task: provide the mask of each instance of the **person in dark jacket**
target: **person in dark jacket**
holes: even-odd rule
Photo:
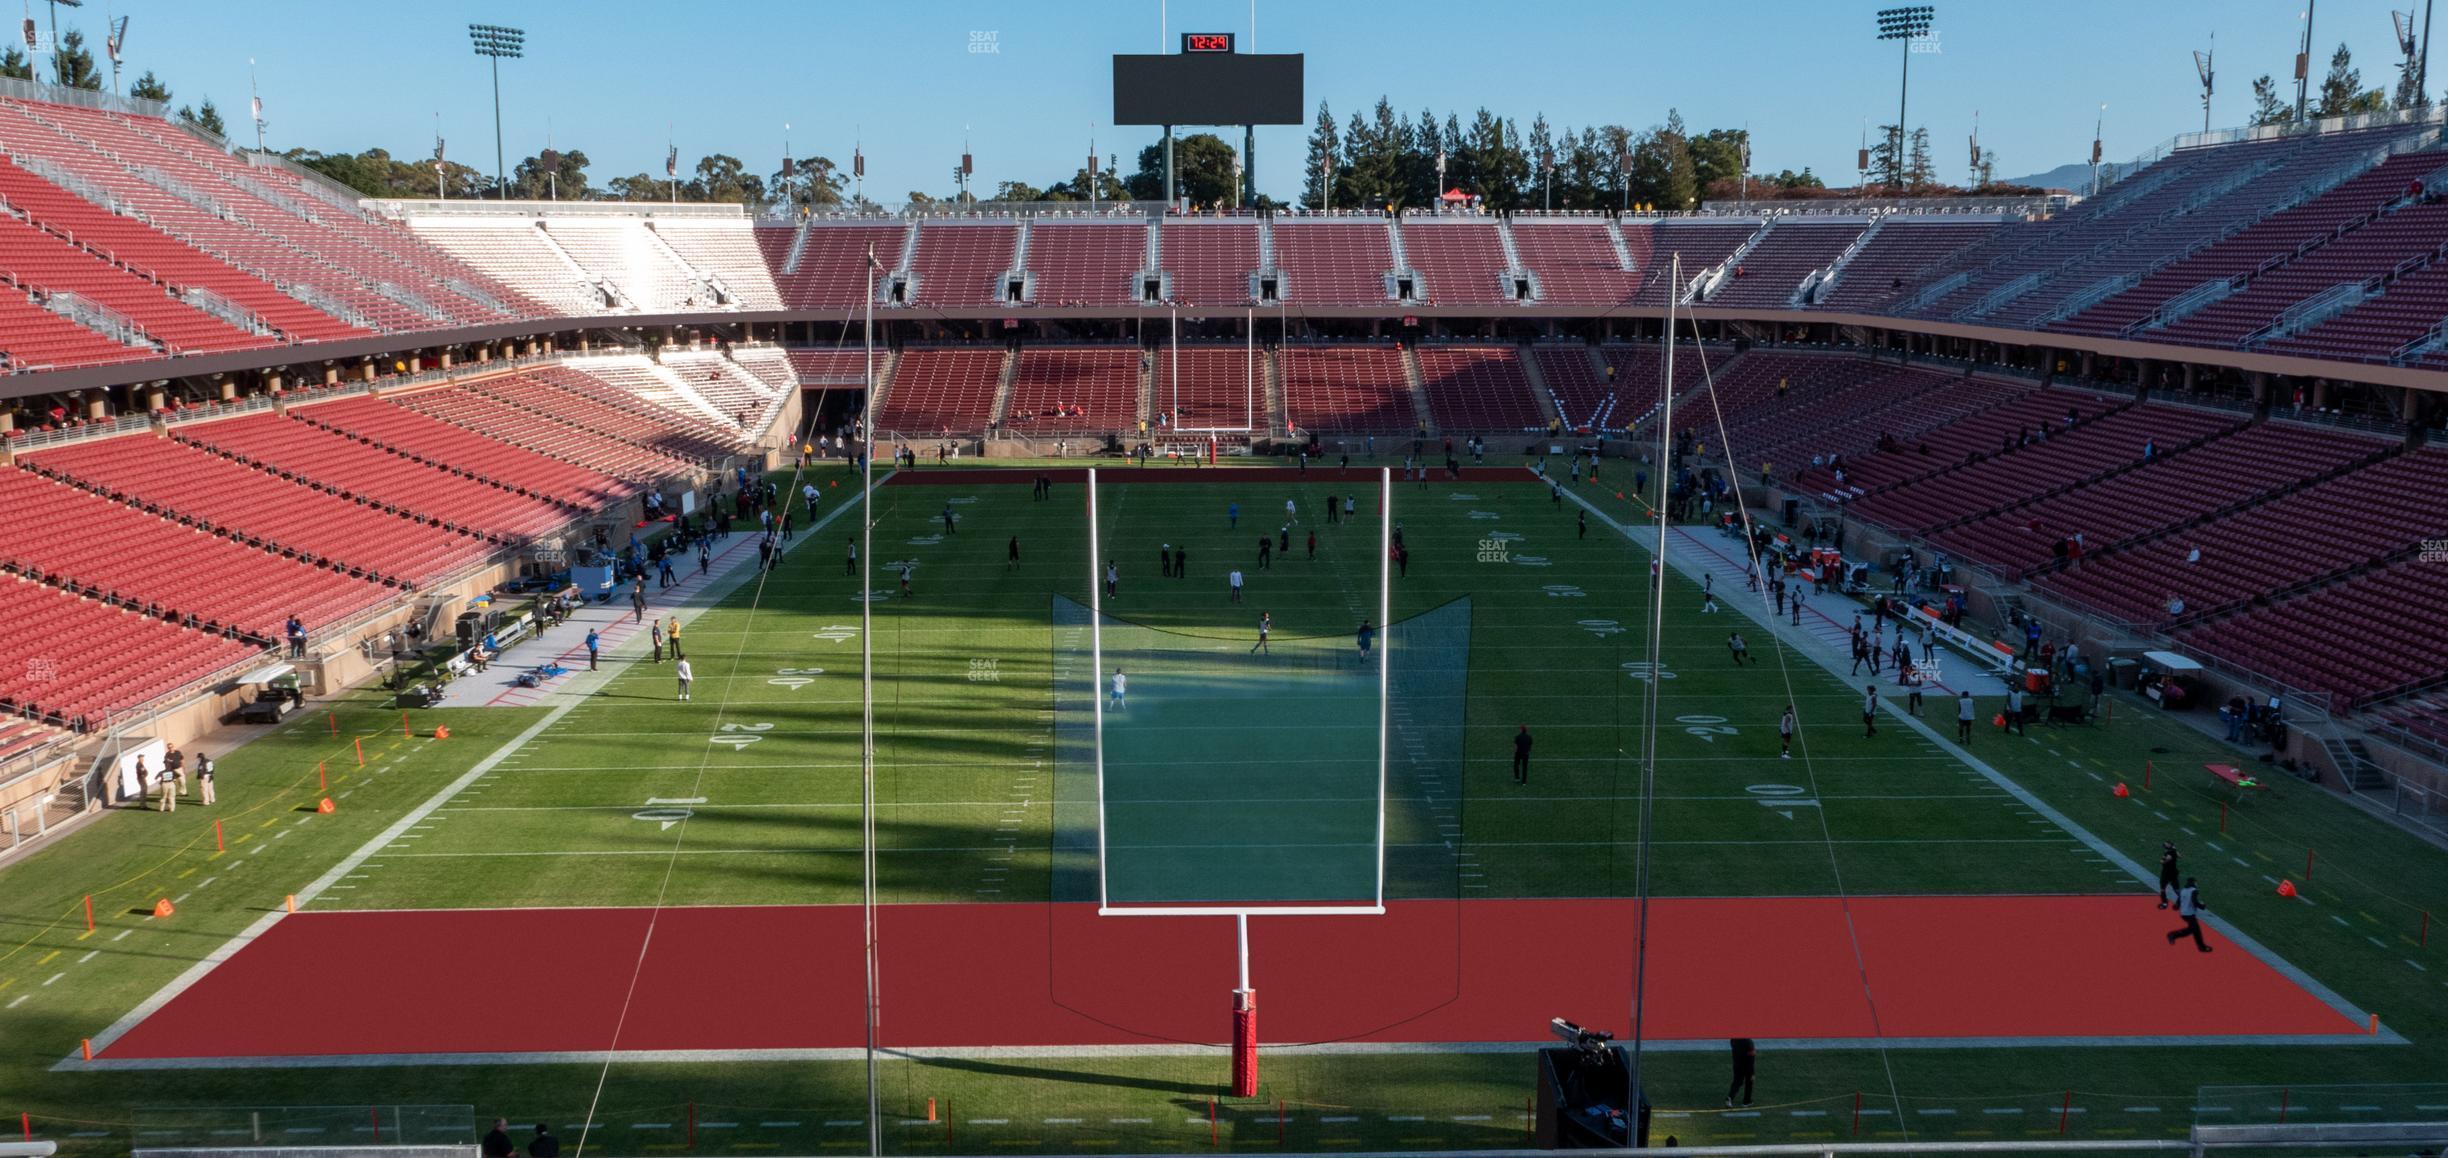
[[[1533,739],[1526,724],[1520,726],[1513,742],[1514,750],[1512,769],[1513,780],[1517,784],[1526,785]]]
[[[1731,1039],[1732,1080],[1726,1098],[1726,1107],[1733,1107],[1738,1094],[1744,1107],[1752,1104],[1756,1062],[1756,1048],[1753,1040],[1746,1038]]]
[[[2173,842],[2163,842],[2163,850],[2160,860],[2158,909],[2167,909],[2176,897],[2181,895],[2179,868],[2180,857]]]
[[[536,1135],[527,1148],[528,1158],[559,1158],[561,1150],[559,1141],[547,1124],[539,1123],[535,1128]]]
[[[496,1117],[491,1128],[480,1140],[480,1151],[484,1158],[515,1158],[517,1150],[506,1131],[507,1124],[506,1119]]]

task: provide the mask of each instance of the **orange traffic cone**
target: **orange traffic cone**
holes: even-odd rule
[[[2297,890],[2290,878],[2280,881],[2276,891],[2279,896],[2290,898],[2297,896]]]
[[[336,812],[336,806],[332,798],[326,797],[321,799],[316,808],[317,812],[321,814],[330,814]]]
[[[2122,782],[2118,782],[2113,787],[2112,791],[2114,796],[2121,799],[2130,797],[2130,791],[2126,783]]]
[[[445,726],[437,726],[434,730],[434,739],[447,739],[450,735],[449,729]]]
[[[158,900],[152,915],[157,918],[166,918],[172,916],[176,910],[168,898]]]

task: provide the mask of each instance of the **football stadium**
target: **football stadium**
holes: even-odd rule
[[[2440,1155],[2447,1137],[2448,853],[2448,105],[2428,75],[2429,3],[1676,7],[1579,1],[1358,10],[1206,0],[874,8],[431,3],[344,14],[298,6],[44,0],[0,58],[0,1155],[881,1155],[1498,1152],[1655,1146],[1724,1154],[2051,1152]]]

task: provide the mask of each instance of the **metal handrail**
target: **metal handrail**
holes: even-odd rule
[[[171,114],[168,103],[12,78],[0,78],[0,97],[78,107],[133,116],[166,118]]]
[[[747,206],[735,203],[625,201],[463,200],[365,198],[359,204],[369,212],[395,221],[411,217],[589,217],[684,218],[730,220],[748,220]]]

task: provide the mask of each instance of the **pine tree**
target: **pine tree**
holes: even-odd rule
[[[2351,51],[2342,41],[2333,54],[2328,73],[2319,86],[2317,107],[2314,115],[2322,118],[2337,117],[2380,111],[2386,107],[2386,95],[2380,89],[2362,90],[2360,71],[2352,66]]]
[[[1327,184],[1333,164],[1339,164],[1341,143],[1336,123],[1326,101],[1320,100],[1317,116],[1308,140],[1301,205],[1305,208],[1315,209],[1329,206],[1331,190]]]
[[[172,97],[171,90],[157,78],[153,72],[148,70],[133,83],[129,90],[129,96],[136,99],[158,101],[166,104]]]
[[[32,80],[32,61],[24,54],[12,46],[0,52],[0,77],[27,80]]]
[[[208,97],[198,111],[182,107],[177,114],[181,120],[191,123],[216,136],[226,136],[226,126],[220,113],[212,101]]]
[[[2254,100],[2254,107],[2250,122],[2254,126],[2276,125],[2290,123],[2294,118],[2292,108],[2281,100],[2276,83],[2270,75],[2264,74],[2254,80],[2251,87]]]
[[[1900,145],[1902,140],[1898,125],[1880,125],[1877,130],[1877,143],[1871,149],[1868,179],[1870,183],[1891,190],[1899,189],[1904,183],[1905,161]]]
[[[93,54],[86,48],[81,30],[71,29],[61,34],[59,48],[53,53],[53,64],[58,82],[68,87],[98,92],[102,87],[102,78],[96,66]]]
[[[1912,132],[1904,177],[1907,185],[1917,192],[1935,183],[1935,171],[1927,128],[1916,128]]]
[[[1556,176],[1555,167],[1558,161],[1554,136],[1542,112],[1534,117],[1528,139],[1528,159],[1532,181],[1536,187],[1532,192],[1538,197],[1541,207],[1546,208],[1553,197]]]

